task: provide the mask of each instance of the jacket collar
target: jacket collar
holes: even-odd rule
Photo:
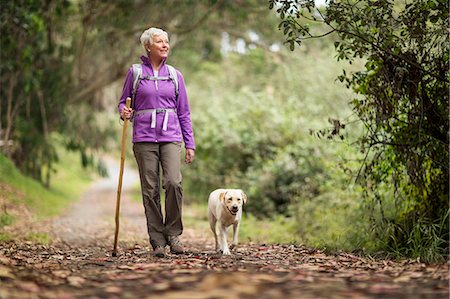
[[[148,66],[153,69],[151,65],[151,63],[148,57],[144,55],[143,55],[140,57],[143,64]],[[161,65],[161,69],[166,63],[166,59],[164,59]]]

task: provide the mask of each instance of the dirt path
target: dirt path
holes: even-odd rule
[[[231,257],[217,256],[213,250],[213,243],[209,235],[186,228],[182,238],[187,250],[186,254],[179,256],[170,255],[162,259],[154,258],[150,253],[147,238],[143,208],[141,204],[130,201],[129,190],[124,190],[122,198],[119,255],[116,259],[111,256],[114,227],[113,217],[115,205],[117,177],[113,176],[94,185],[65,215],[50,222],[32,224],[35,229],[51,233],[55,241],[48,246],[19,241],[0,244],[0,298],[157,298],[161,299],[218,298],[441,298],[448,298],[448,264],[430,265],[407,260],[398,262],[363,258],[349,254],[327,255],[320,251],[292,245],[241,244]],[[124,186],[129,186],[137,180],[137,176],[127,169]],[[115,163],[111,163],[109,172],[116,175]]]

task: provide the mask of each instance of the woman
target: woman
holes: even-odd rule
[[[185,161],[188,165],[194,160],[195,150],[194,134],[190,117],[190,109],[183,76],[180,72],[176,71],[178,85],[170,75],[169,67],[166,63],[170,48],[167,33],[161,29],[151,27],[142,33],[140,40],[148,56],[141,56],[142,77],[137,86],[135,98],[131,108],[125,107],[126,97],[132,97],[133,83],[133,67],[128,72],[118,107],[121,118],[131,118],[133,122],[133,151],[138,165],[150,243],[153,248],[155,257],[165,257],[165,246],[169,244],[171,253],[182,254],[184,250],[179,238],[183,231],[182,218],[182,194],[180,164],[181,144],[183,140],[186,148]],[[160,197],[160,164],[163,174],[163,187],[165,191],[165,220],[162,215]]]

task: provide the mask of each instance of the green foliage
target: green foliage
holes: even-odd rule
[[[348,190],[340,190],[334,185],[332,190],[327,188],[321,190],[321,194],[314,198],[300,201],[295,207],[294,217],[296,225],[294,233],[301,239],[302,243],[331,251],[343,250],[361,253],[369,253],[373,252],[370,237],[367,233],[367,222],[361,220],[359,213],[359,205],[357,192],[349,188]]]
[[[26,239],[33,242],[34,243],[45,245],[49,244],[51,240],[49,235],[45,233],[42,233],[35,232],[28,234],[26,237]]]
[[[12,221],[20,220],[11,213],[7,213],[10,207],[15,210],[11,205],[23,205],[32,212],[33,216],[40,218],[50,217],[58,214],[74,200],[78,198],[92,180],[93,176],[83,169],[80,162],[79,156],[75,153],[62,150],[60,145],[58,154],[61,158],[59,162],[55,164],[55,168],[59,170],[55,178],[55,182],[49,190],[45,188],[35,180],[25,176],[17,170],[13,163],[4,156],[0,154],[0,184],[8,186],[8,188],[0,190],[0,198],[7,200],[0,207],[2,210],[1,219],[8,222]]]
[[[294,218],[288,218],[282,215],[277,215],[272,218],[260,219],[250,213],[246,213],[246,207],[244,207],[244,212],[241,223],[239,233],[239,243],[254,242],[263,244],[266,243],[287,243],[298,244],[302,243],[301,236],[296,233],[296,228],[298,225]],[[203,203],[191,203],[185,211],[183,215],[183,221],[185,226],[194,229],[203,233],[204,235],[213,237],[209,226],[207,216],[207,206]],[[228,236],[231,243],[231,232]]]
[[[194,75],[189,88],[195,132],[198,146],[196,153],[196,162],[183,170],[188,194],[199,201],[206,200],[206,195],[215,188],[243,188],[250,199],[246,210],[258,217],[295,216],[297,206],[314,199],[324,192],[334,192],[320,187],[330,178],[328,172],[337,165],[328,161],[336,154],[345,152],[346,145],[335,143],[325,144],[310,136],[309,129],[322,126],[325,118],[329,116],[329,111],[334,108],[335,117],[346,114],[346,99],[349,95],[343,86],[333,82],[333,78],[339,73],[340,65],[328,56],[332,49],[324,49],[320,52],[314,51],[305,51],[302,58],[293,57],[290,64],[276,63],[278,58],[259,49],[250,50],[244,55],[230,55],[222,60],[220,64],[207,62],[201,64],[199,72]],[[336,188],[346,188],[345,184],[339,183]],[[323,86],[316,86],[313,82],[324,82]]]
[[[0,91],[0,150],[15,162],[24,173],[33,177],[49,188],[58,158],[55,145],[49,136],[55,132],[60,133],[70,149],[80,152],[84,165],[95,167],[97,163],[93,157],[96,151],[112,147],[110,142],[113,137],[111,121],[97,115],[106,110],[112,115],[110,108],[117,105],[118,96],[108,90],[110,84],[118,80],[122,83],[127,70],[131,64],[139,61],[142,50],[137,37],[150,26],[162,27],[169,32],[174,49],[170,57],[180,69],[189,69],[185,73],[196,70],[199,60],[217,61],[221,59],[221,35],[227,27],[235,39],[239,37],[246,38],[246,31],[251,27],[256,32],[266,32],[265,38],[269,44],[274,35],[270,27],[261,25],[273,21],[275,17],[266,10],[260,8],[256,0],[242,2],[224,1],[148,1],[144,2],[117,0],[113,1],[93,0],[72,1],[66,0],[56,1],[19,0],[2,2],[0,14],[1,24],[0,82],[2,87]],[[99,171],[105,172],[100,166]]]
[[[0,107],[1,115],[0,124],[1,132],[0,136],[4,146],[2,150],[7,156],[12,157],[18,166],[25,172],[48,186],[50,182],[50,175],[53,171],[53,165],[57,160],[56,149],[49,139],[49,135],[61,122],[61,109],[63,105],[64,75],[65,68],[60,63],[60,53],[63,49],[54,43],[53,30],[57,29],[65,15],[65,11],[68,5],[67,1],[60,1],[52,4],[39,1],[14,1],[2,3],[1,16],[2,21],[1,32],[1,41],[2,45],[0,69],[2,84],[0,91],[1,100]],[[55,13],[49,15],[49,10]]]
[[[14,238],[12,234],[8,233],[0,232],[0,243],[4,242],[8,242],[12,240],[14,240]]]
[[[428,260],[436,260],[429,253],[437,255],[448,252],[448,230],[442,227],[448,227],[448,172],[449,149],[448,96],[448,36],[446,32],[448,21],[448,1],[329,1],[327,7],[321,10],[314,7],[313,1],[270,1],[272,7],[277,4],[281,20],[280,26],[285,28],[286,39],[293,49],[295,43],[335,32],[340,38],[335,44],[338,60],[354,61],[355,57],[367,58],[364,71],[345,73],[339,79],[361,96],[352,101],[354,111],[365,127],[365,132],[358,140],[361,149],[366,155],[358,179],[363,188],[365,197],[374,213],[379,213],[380,219],[373,222],[374,227],[380,227],[376,236],[385,242],[385,247],[410,256],[419,255]],[[301,22],[311,19],[311,14],[320,16],[319,21],[328,26],[328,33],[314,34]],[[395,211],[388,215],[384,211]],[[373,219],[379,218],[372,214]],[[338,127],[343,128],[338,121]]]
[[[279,147],[274,155],[266,161],[256,161],[255,165],[248,171],[247,184],[250,197],[258,199],[249,203],[249,209],[259,214],[264,214],[267,216],[274,213],[285,215],[291,215],[292,206],[296,199],[301,199],[301,202],[310,200],[318,196],[320,192],[320,185],[329,178],[326,172],[326,167],[324,163],[324,155],[319,148],[311,144],[307,144],[307,140],[301,140],[283,147]],[[311,138],[306,138],[311,142]]]
[[[292,218],[286,217],[282,215],[275,215],[274,217],[267,219],[260,219],[251,214],[244,214],[240,227],[239,238],[243,242],[254,242],[262,244],[272,243],[281,244],[302,244],[302,236],[298,234],[296,229],[299,224]]]
[[[75,191],[88,180],[81,167],[73,170],[76,163],[97,168],[104,173],[105,169],[95,158],[96,149],[115,150],[117,145],[110,141],[119,134],[112,129],[118,128],[115,108],[118,96],[105,88],[118,79],[122,85],[125,70],[142,54],[137,38],[144,29],[154,25],[168,30],[173,47],[170,62],[181,69],[187,80],[198,147],[196,163],[183,170],[187,194],[194,200],[204,202],[209,191],[218,187],[238,187],[246,190],[250,198],[248,210],[252,222],[263,216],[279,224],[272,232],[280,235],[293,234],[292,240],[329,248],[343,248],[373,251],[387,248],[400,254],[419,255],[429,260],[437,259],[448,244],[445,228],[448,223],[448,83],[447,65],[448,61],[446,26],[448,4],[442,1],[328,1],[328,7],[316,11],[313,0],[268,1],[282,19],[256,1],[147,1],[144,6],[140,1],[49,1],[2,1],[1,20],[0,98],[0,129],[1,149],[25,173],[50,186],[50,177],[55,177],[54,184],[47,194],[36,183],[22,178],[12,167],[2,163],[0,180],[27,191],[26,202],[33,209],[55,213],[68,202],[59,200]],[[360,148],[367,156],[357,178],[366,199],[361,207],[357,195],[359,191],[344,174],[356,175],[361,157],[356,148],[330,140],[322,141],[310,136],[310,131],[320,136],[338,136],[346,141],[358,138]],[[351,113],[347,103],[355,94],[345,90],[335,81],[343,65],[329,60],[337,53],[337,60],[345,60],[361,69],[360,56],[365,60],[365,71],[353,72],[349,65],[339,79],[359,94],[351,103],[354,113],[363,123],[350,126],[343,118]],[[311,39],[291,56],[284,51],[272,52],[269,45],[281,42],[276,29],[277,22],[291,49],[306,39]],[[246,53],[242,55],[221,50],[225,31],[233,47],[238,40],[246,43]],[[60,143],[79,154],[69,158],[59,150]],[[41,206],[39,199],[43,193],[55,209]],[[329,133],[321,130],[327,118],[333,126]],[[255,41],[249,38],[249,32],[257,33],[259,39]],[[334,41],[336,53],[328,47]],[[61,185],[68,181],[76,182],[70,186]],[[25,201],[17,193],[14,200]],[[326,35],[331,39],[314,39]]]
[[[5,227],[3,226],[7,226],[13,223],[13,217],[11,215],[2,213],[1,215],[0,213],[0,228]]]
[[[445,261],[444,257],[449,253],[446,250],[446,244],[448,241],[448,213],[443,218],[433,223],[429,223],[432,222],[422,219],[417,219],[419,220],[414,222],[408,221],[405,225],[406,231],[392,236],[392,241],[388,244],[393,247],[393,251],[399,256],[410,256],[414,258],[421,258],[427,262],[441,262]],[[405,240],[395,238],[397,236],[404,239],[404,233],[410,233]],[[393,228],[398,230],[398,225]],[[412,225],[411,229],[406,225]]]

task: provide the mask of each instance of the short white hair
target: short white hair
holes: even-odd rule
[[[153,44],[153,40],[155,36],[164,35],[168,40],[168,36],[167,32],[159,28],[151,27],[143,32],[140,38],[141,45],[142,45],[146,53],[147,51],[147,50],[145,46],[148,44],[151,45]]]

